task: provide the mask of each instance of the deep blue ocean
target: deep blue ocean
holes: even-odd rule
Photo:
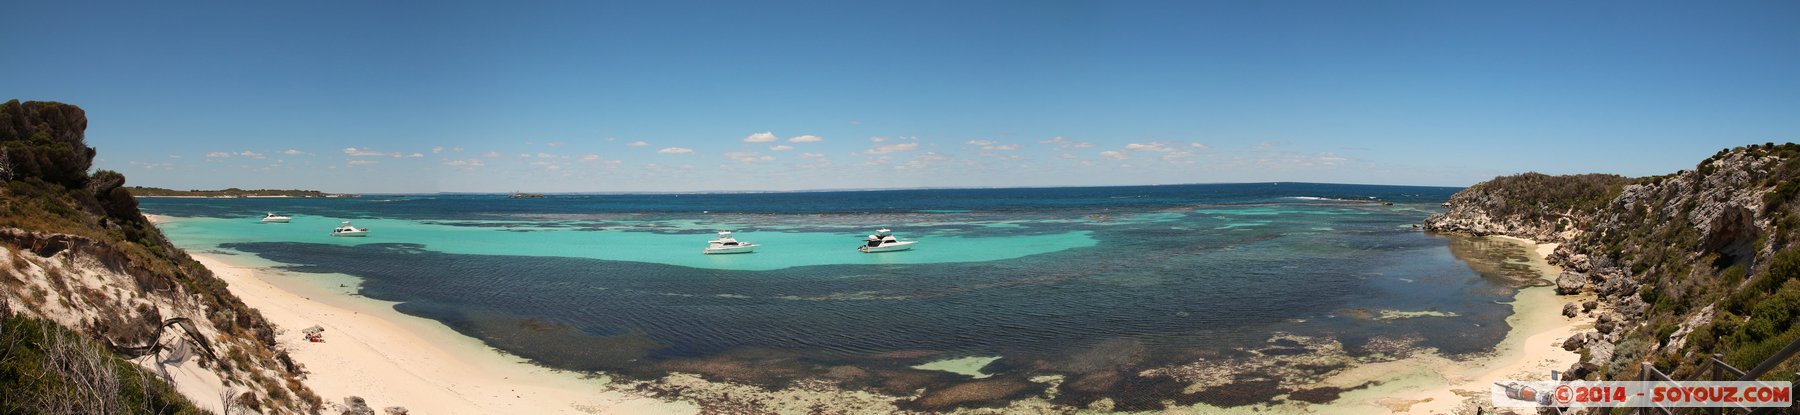
[[[703,194],[555,195],[538,199],[510,199],[503,195],[370,195],[341,199],[140,199],[145,212],[182,218],[163,228],[184,249],[258,257],[281,264],[284,279],[342,273],[362,279],[361,295],[396,302],[401,312],[437,320],[504,350],[556,367],[649,378],[672,371],[776,387],[815,377],[898,395],[974,381],[970,376],[912,366],[955,358],[997,358],[979,370],[995,380],[1057,374],[1076,379],[1102,372],[1122,374],[1089,389],[1071,388],[1060,398],[1076,404],[1108,396],[1125,408],[1151,408],[1158,399],[1185,400],[1169,380],[1136,377],[1144,369],[1227,356],[1266,345],[1277,333],[1331,339],[1355,354],[1378,342],[1399,342],[1452,354],[1487,352],[1504,336],[1523,251],[1468,238],[1426,234],[1414,226],[1436,211],[1458,188],[1286,183],[1157,186]],[[867,254],[854,251],[863,236],[883,226],[919,244],[913,251]],[[716,230],[735,230],[740,239],[764,244],[752,255],[710,256],[699,253]],[[330,238],[327,231],[345,219],[372,230],[367,238]],[[263,212],[293,214],[292,224],[258,224]]]

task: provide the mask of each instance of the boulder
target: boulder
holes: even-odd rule
[[[1598,305],[1598,301],[1594,300],[1589,300],[1582,303],[1582,313],[1591,312],[1596,309]]]
[[[1591,342],[1588,346],[1588,358],[1581,362],[1582,366],[1590,372],[1597,371],[1609,364],[1612,359],[1614,351],[1613,344],[1605,342]]]
[[[366,401],[362,398],[357,396],[350,396],[343,399],[346,407],[342,414],[345,415],[376,415],[376,413],[372,408],[368,406]]]
[[[1566,303],[1562,310],[1562,314],[1567,317],[1575,317],[1578,315],[1578,311],[1579,307],[1575,303],[1571,302],[1570,303]]]
[[[388,407],[383,410],[387,415],[408,415],[409,411],[403,407],[395,406],[393,407]]]
[[[1580,362],[1571,363],[1571,366],[1564,371],[1560,379],[1564,381],[1571,381],[1585,378],[1587,374],[1592,373]]]
[[[1586,345],[1594,336],[1589,333],[1584,332],[1573,335],[1566,339],[1562,344],[1562,348],[1567,351],[1575,351]]]
[[[1570,295],[1579,293],[1585,285],[1587,281],[1587,275],[1569,270],[1565,270],[1556,280],[1556,293],[1562,295]]]

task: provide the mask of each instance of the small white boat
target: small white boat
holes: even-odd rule
[[[344,221],[341,226],[335,229],[331,232],[331,236],[338,237],[363,237],[367,235],[370,229],[365,228],[357,228],[351,225],[350,221]]]
[[[264,218],[262,218],[260,222],[265,223],[290,223],[292,216],[280,215],[271,212],[266,214]]]
[[[892,235],[890,229],[879,229],[876,234],[868,236],[864,245],[858,248],[859,251],[866,253],[901,251],[910,249],[917,241],[901,241]]]
[[[720,231],[718,234],[718,239],[712,240],[702,253],[707,254],[730,254],[751,253],[761,245],[753,243],[738,241],[730,235],[733,233],[729,231]]]

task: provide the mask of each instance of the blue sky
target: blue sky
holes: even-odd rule
[[[101,151],[97,167],[125,171],[132,184],[180,188],[310,188],[344,192],[776,190],[964,186],[1038,186],[1269,181],[1301,181],[1460,186],[1515,172],[1661,174],[1688,167],[1723,147],[1800,138],[1800,2],[1497,2],[1389,1],[1171,2],[547,2],[522,5],[466,2],[71,2],[14,2],[1,15],[0,99],[53,100],[82,105],[90,115],[89,142]]]

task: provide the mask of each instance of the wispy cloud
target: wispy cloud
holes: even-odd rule
[[[787,145],[777,145],[769,147],[770,150],[775,151],[786,151],[795,149],[795,147]]]
[[[1097,153],[1102,157],[1108,158],[1116,160],[1124,160],[1130,158],[1125,154],[1118,151],[1107,150]]]
[[[385,153],[366,148],[348,147],[342,150],[344,154],[355,157],[362,157],[383,156],[388,155]]]
[[[1000,144],[997,142],[990,140],[969,140],[965,144],[978,147],[984,150],[997,150],[1004,151],[1017,150],[1021,148],[1021,146],[1014,144]]]
[[[206,157],[211,158],[228,158],[233,156],[233,153],[227,152],[222,152],[217,151],[211,152],[205,154]]]
[[[434,154],[440,154],[446,151],[447,150],[445,147],[441,146],[434,146],[430,151]]]
[[[918,149],[918,143],[914,142],[907,143],[899,143],[887,145],[882,145],[862,152],[865,154],[884,154],[898,152],[912,151]]]
[[[357,159],[359,160],[351,160],[347,162],[348,165],[355,166],[370,165],[378,163],[374,160]]]
[[[287,155],[301,155],[308,154],[300,150],[294,149],[289,149],[281,152],[282,154]]]
[[[632,147],[645,147],[651,144],[647,142],[642,140],[636,140],[638,141],[633,141],[627,144],[627,146]]]
[[[788,139],[789,142],[798,143],[809,143],[823,141],[822,137],[817,136],[813,135],[802,135],[794,137]]]
[[[502,154],[496,151],[489,151],[482,154],[482,157],[489,158],[498,158],[503,156]]]
[[[764,155],[753,152],[728,152],[723,154],[727,158],[740,163],[750,163],[762,161],[773,161],[776,157],[768,155]]]
[[[662,154],[688,154],[693,152],[693,150],[689,148],[679,147],[668,147],[657,151],[657,153]]]

